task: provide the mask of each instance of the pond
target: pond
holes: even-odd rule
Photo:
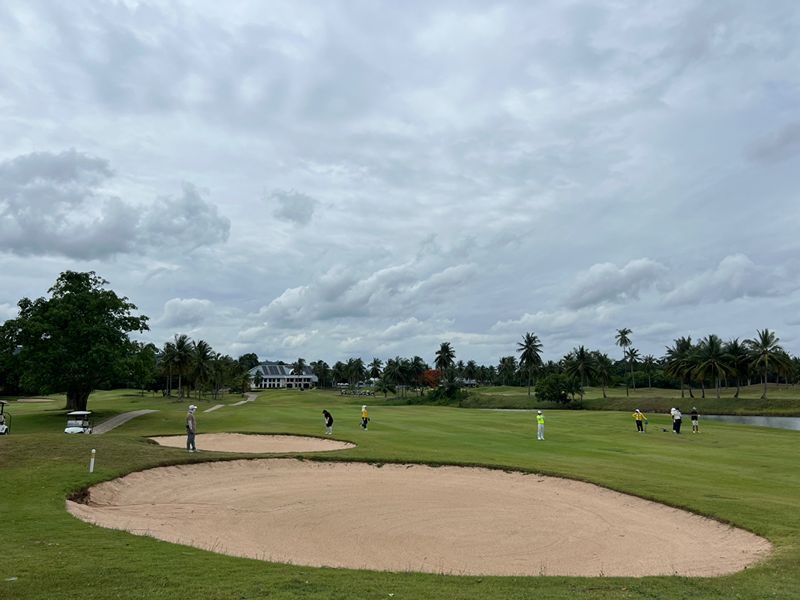
[[[746,425],[786,429],[800,431],[800,417],[776,417],[754,416],[722,415],[700,415],[701,426],[704,420]],[[688,421],[687,417],[684,413],[684,425]]]

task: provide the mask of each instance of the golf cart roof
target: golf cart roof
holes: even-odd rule
[[[9,402],[2,400],[0,400],[0,405],[8,405],[9,403]]]
[[[86,416],[91,414],[91,412],[89,411],[75,411],[67,413],[67,416]]]

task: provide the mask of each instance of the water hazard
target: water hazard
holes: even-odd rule
[[[704,420],[746,425],[785,429],[800,431],[800,417],[743,416],[735,415],[700,415],[701,422]],[[686,421],[686,416],[684,413],[684,424]]]

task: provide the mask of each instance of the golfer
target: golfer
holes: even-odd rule
[[[641,413],[639,409],[636,409],[635,413],[632,415],[636,421],[637,428],[637,432],[643,432],[643,423],[646,417]]]
[[[190,405],[187,417],[186,430],[187,428],[187,452],[197,452],[195,443],[196,427],[196,423],[195,412],[197,407],[194,405]]]
[[[693,407],[691,414],[692,428],[692,433],[699,433],[699,416],[696,407]]]
[[[672,418],[672,429],[674,433],[675,431],[675,416],[676,408],[672,408],[670,411],[670,414]]]
[[[332,416],[327,410],[323,410],[324,420],[325,418],[326,432],[327,435],[332,435],[332,426],[334,421]]]
[[[367,425],[370,419],[368,418],[368,414],[366,405],[362,405],[362,424],[361,426],[363,430],[368,430]]]
[[[673,428],[674,426],[675,433],[680,434],[681,425],[682,421],[682,415],[678,407],[673,414],[674,423]]]
[[[541,411],[538,411],[537,417],[538,429],[538,440],[543,441],[545,440],[544,436],[545,418]]]

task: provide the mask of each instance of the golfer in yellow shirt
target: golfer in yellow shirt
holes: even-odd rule
[[[537,417],[538,429],[538,441],[545,441],[544,434],[544,430],[545,418],[541,411],[538,411]]]
[[[643,432],[643,422],[645,419],[645,417],[638,408],[632,416],[635,418],[637,427],[637,432]]]
[[[369,421],[367,409],[366,405],[363,405],[362,408],[362,426],[361,424],[362,429],[367,430],[367,425]]]

